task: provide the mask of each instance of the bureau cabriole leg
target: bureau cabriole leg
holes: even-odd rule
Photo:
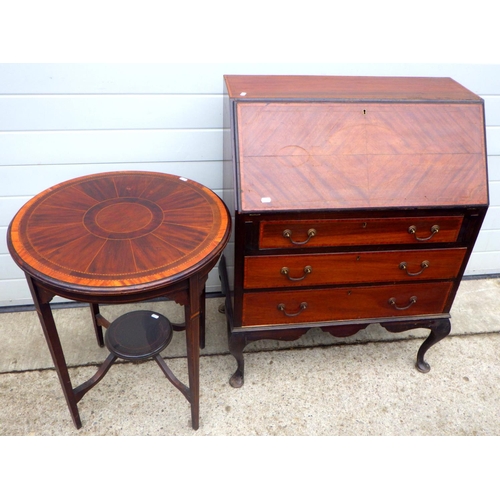
[[[430,348],[449,334],[451,330],[451,324],[449,318],[443,318],[441,319],[426,320],[391,323],[381,323],[381,326],[387,330],[395,333],[417,328],[429,328],[431,332],[427,339],[422,344],[417,354],[416,369],[424,374],[430,371],[430,366],[424,359],[425,354]]]
[[[244,381],[244,365],[243,350],[247,344],[245,334],[232,332],[232,319],[233,314],[231,300],[231,292],[228,279],[225,256],[222,255],[218,266],[222,292],[225,297],[225,303],[219,307],[219,312],[226,315],[228,340],[228,347],[230,352],[236,360],[237,364],[237,368],[235,372],[231,377],[229,381],[230,385],[235,388],[242,388]]]
[[[424,341],[419,350],[417,356],[416,369],[423,373],[426,373],[430,371],[430,365],[424,360],[424,356],[428,349],[438,342],[446,337],[450,333],[451,329],[451,324],[449,319],[436,320],[431,327],[431,332],[428,338]]]
[[[243,350],[246,345],[245,334],[231,333],[229,335],[229,352],[233,355],[237,362],[237,369],[230,379],[229,383],[232,387],[237,388],[242,388],[244,381],[244,363]]]

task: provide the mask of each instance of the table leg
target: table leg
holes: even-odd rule
[[[78,430],[82,425],[77,405],[77,400],[72,385],[60,340],[50,305],[50,301],[54,295],[45,293],[29,275],[26,275],[27,280],[45,337],[51,355],[55,366],[68,407],[74,423]]]
[[[187,354],[189,381],[189,385],[191,396],[191,404],[192,428],[196,431],[199,427],[199,366],[200,344],[201,299],[204,291],[200,289],[199,278],[195,276],[190,278],[189,293],[187,304],[185,307],[186,333]]]
[[[206,331],[205,327],[206,321],[206,290],[204,285],[202,290],[200,302],[200,349],[205,349],[205,335]]]
[[[99,319],[102,318],[100,314],[99,305],[94,303],[90,303],[89,306],[91,310],[91,314],[93,322],[97,342],[100,347],[104,347],[104,339],[103,334],[102,325]]]

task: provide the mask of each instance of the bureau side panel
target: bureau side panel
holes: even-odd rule
[[[223,200],[228,208],[232,218],[232,234],[230,240],[223,253],[223,258],[219,266],[219,275],[221,282],[223,292],[226,296],[226,310],[229,320],[232,321],[233,313],[234,294],[235,252],[235,220],[234,216],[236,207],[235,156],[234,150],[235,146],[233,109],[234,103],[229,97],[227,89],[226,83],[224,80],[223,111]]]
[[[232,214],[236,210],[235,190],[236,185],[235,178],[235,144],[233,116],[233,110],[234,102],[229,98],[226,87],[223,97],[223,199]]]

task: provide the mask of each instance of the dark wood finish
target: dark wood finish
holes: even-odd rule
[[[483,100],[449,78],[323,77],[302,76],[225,76],[227,91],[224,122],[231,131],[224,146],[226,191],[234,208],[235,234],[234,255],[227,252],[219,267],[224,291],[230,350],[238,364],[230,384],[240,388],[244,378],[243,348],[250,342],[262,339],[295,340],[315,326],[335,336],[349,336],[375,322],[394,332],[415,328],[429,328],[430,334],[417,354],[417,369],[429,371],[424,356],[428,348],[447,335],[450,329],[449,312],[488,207],[484,111]],[[234,264],[234,280],[229,278],[227,263]]]
[[[74,389],[75,396],[78,401],[90,390],[100,382],[118,358],[134,361],[138,361],[153,358],[160,367],[167,378],[186,398],[190,404],[193,400],[191,390],[177,378],[160,355],[161,351],[165,349],[171,341],[173,328],[167,318],[152,311],[140,311],[130,312],[120,317],[107,326],[105,341],[106,345],[110,351],[110,354],[92,377],[88,380]]]
[[[106,346],[110,352],[122,359],[132,361],[139,361],[147,359],[156,355],[163,351],[171,342],[173,329],[169,320],[162,315],[154,311],[142,310],[127,313],[114,320],[106,331],[105,340]]]
[[[196,182],[166,174],[150,172],[112,172],[73,179],[53,187],[36,196],[22,207],[11,223],[8,233],[8,246],[13,259],[25,272],[57,372],[75,425],[82,427],[77,404],[83,393],[75,392],[72,386],[49,303],[55,295],[90,303],[98,344],[103,345],[102,327],[109,328],[109,322],[100,315],[98,303],[129,303],[161,297],[172,299],[185,307],[185,325],[176,325],[173,329],[186,328],[189,388],[183,391],[191,404],[192,425],[195,430],[199,425],[199,348],[204,342],[204,290],[209,271],[214,267],[229,239],[231,220],[225,205],[213,192]]]
[[[422,344],[417,354],[416,368],[422,373],[426,373],[430,371],[430,365],[423,359],[428,349],[447,336],[451,330],[451,324],[449,318],[444,318],[442,319],[436,319],[404,322],[398,323],[382,323],[382,326],[391,332],[399,332],[417,328],[429,328],[431,331],[429,336]]]

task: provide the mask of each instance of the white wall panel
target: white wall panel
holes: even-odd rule
[[[133,93],[158,94],[217,94],[222,92],[222,76],[221,65],[205,64],[42,64],[38,65],[26,64],[5,64],[0,66],[0,94],[129,94]]]
[[[15,215],[21,206],[27,202],[32,196],[24,196],[20,197],[15,196],[17,197],[0,198],[0,227],[3,226],[4,227],[9,225],[12,219]]]
[[[204,184],[220,195],[222,188],[222,95],[224,74],[294,74],[400,76],[449,76],[485,99],[491,205],[467,270],[468,274],[500,273],[500,65],[446,64],[373,64],[293,63],[275,64],[222,63],[218,64],[0,64],[0,306],[32,303],[24,278],[7,253],[6,229],[15,213],[30,197],[55,184],[74,177],[112,170],[153,170],[188,177]],[[220,290],[216,269],[209,276],[208,291]],[[233,272],[233,262],[229,262],[229,273]]]
[[[7,234],[7,227],[3,226],[2,228],[0,225],[0,256],[8,253],[6,240]],[[4,277],[1,275],[0,273],[0,277]]]
[[[488,158],[488,171],[489,181],[496,181],[500,180],[500,156],[491,156],[489,157]]]
[[[77,177],[103,172],[139,170],[162,172],[185,177],[205,185],[211,189],[222,189],[222,173],[221,162],[213,161],[206,162],[168,162],[116,163],[100,164],[102,163],[43,165],[0,166],[0,198],[14,196],[22,191],[25,195],[34,195],[58,183]],[[19,185],[22,178],[22,186]]]
[[[222,74],[300,74],[325,75],[415,76],[436,76],[451,77],[475,93],[482,95],[499,95],[500,65],[490,64],[414,64],[392,63],[212,63],[208,64],[36,64],[0,64],[0,94],[134,94],[138,93],[153,94],[221,94],[223,89]]]
[[[161,95],[153,94],[151,95],[72,95],[0,96],[0,131],[37,131],[60,130],[154,129],[179,129],[222,128],[222,95]]]
[[[0,257],[0,275],[4,280],[23,279],[24,275],[23,271],[17,266],[11,258],[9,254],[2,254]]]
[[[33,304],[28,285],[25,279],[10,280],[6,279],[2,279],[0,282],[0,304],[3,306],[11,306],[18,305]]]
[[[0,165],[56,164],[67,163],[108,163],[131,162],[180,161],[205,161],[222,160],[222,130],[185,130],[126,130],[46,132],[0,132]]]
[[[494,181],[490,180],[489,184],[490,206],[500,206],[500,181]]]
[[[500,155],[500,126],[487,126],[486,129],[487,153],[490,156],[496,156]]]
[[[482,96],[484,100],[485,112],[485,120],[486,126],[500,126],[500,96]]]
[[[474,250],[477,253],[485,251],[486,252],[494,251],[500,247],[500,232],[499,228],[494,230],[482,230],[477,240],[475,245]]]
[[[493,230],[498,229],[500,218],[500,207],[496,206],[490,206],[482,225],[482,230]]]
[[[474,251],[471,256],[464,275],[478,275],[499,274],[499,262],[500,254],[497,249],[496,251],[484,252],[480,252]]]

